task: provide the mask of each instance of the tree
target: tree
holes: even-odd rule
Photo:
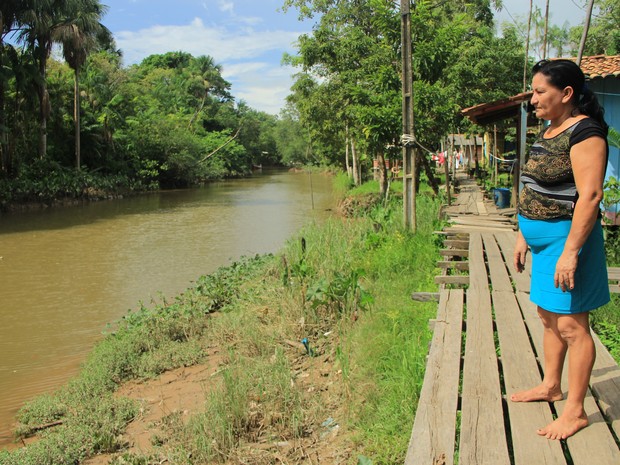
[[[89,53],[104,44],[109,44],[113,41],[111,32],[99,22],[107,9],[96,0],[82,0],[68,3],[74,10],[67,13],[66,21],[70,24],[58,28],[57,38],[62,44],[64,58],[74,72],[74,118],[75,140],[75,167],[79,170],[81,166],[80,121],[80,88],[79,81],[80,71]]]
[[[10,75],[9,71],[15,61],[16,53],[12,45],[6,43],[5,38],[8,34],[12,33],[17,22],[21,2],[14,0],[5,0],[0,11],[0,172],[7,173],[11,168],[10,155],[8,141],[8,128],[6,122],[6,111],[5,107],[6,97],[6,92]]]
[[[23,10],[19,12],[18,21],[21,27],[18,37],[31,52],[38,66],[39,76],[37,88],[39,103],[39,144],[38,153],[40,158],[44,158],[47,151],[47,121],[50,111],[46,77],[47,69],[47,62],[52,50],[54,30],[60,26],[60,17],[65,3],[58,0],[25,0]]]
[[[302,164],[306,163],[305,156],[310,143],[305,136],[305,132],[299,121],[299,116],[294,105],[289,102],[281,111],[279,119],[276,122],[274,130],[274,139],[276,146],[276,150],[282,163],[286,165]]]
[[[200,56],[190,61],[190,68],[194,77],[188,85],[190,92],[196,97],[199,102],[195,109],[192,117],[189,123],[190,128],[194,123],[200,114],[204,109],[208,99],[211,94],[224,100],[231,100],[231,95],[229,94],[230,84],[222,78],[222,69],[221,65],[216,65],[212,57],[208,56]]]
[[[386,0],[359,0],[344,2],[333,0],[287,0],[284,8],[296,7],[302,17],[320,17],[311,35],[302,36],[299,41],[299,56],[288,61],[303,68],[297,79],[290,102],[297,106],[300,123],[309,130],[314,148],[317,139],[325,140],[326,133],[338,133],[344,140],[345,154],[349,153],[348,147],[366,150],[383,165],[382,157],[399,143],[401,130],[400,13],[395,2]],[[522,50],[512,35],[505,39],[494,38],[492,9],[501,8],[501,2],[488,0],[443,2],[416,2],[412,15],[416,142],[432,150],[438,149],[439,141],[459,122],[458,110],[470,102],[479,103],[488,97],[499,98],[512,94],[521,79],[513,79],[515,70],[521,69]],[[420,163],[433,181],[426,149]],[[498,51],[502,58],[506,57],[505,64],[498,60]]]
[[[598,0],[595,4],[595,10],[589,30],[585,48],[585,55],[596,55],[600,54],[613,55],[620,53],[620,5],[617,0]],[[581,36],[583,29],[582,25],[571,29],[571,35],[576,38]]]

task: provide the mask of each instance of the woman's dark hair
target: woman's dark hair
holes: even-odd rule
[[[606,134],[608,130],[608,126],[604,119],[604,110],[600,105],[596,96],[587,86],[585,82],[585,76],[581,69],[575,62],[565,59],[556,59],[552,60],[542,60],[535,64],[532,69],[532,74],[534,75],[539,73],[545,76],[553,86],[561,90],[570,86],[573,90],[573,103],[580,113],[584,114],[592,118],[600,124]]]

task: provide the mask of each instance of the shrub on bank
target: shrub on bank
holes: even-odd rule
[[[102,174],[97,172],[90,171],[85,167],[80,170],[64,167],[52,160],[42,159],[21,167],[18,175],[12,179],[0,178],[0,211],[32,205],[50,205],[56,203],[90,200],[99,200],[118,196],[133,192],[141,192],[157,187],[144,184],[140,179],[133,179],[125,175]]]
[[[150,308],[143,306],[124,317],[92,352],[79,377],[54,394],[37,398],[20,411],[18,433],[23,437],[37,434],[37,441],[14,453],[0,452],[0,465],[27,465],[77,463],[92,455],[111,451],[113,465],[148,465],[165,461],[179,465],[233,461],[241,463],[269,463],[269,452],[251,445],[277,443],[290,463],[302,461],[305,448],[323,449],[322,436],[341,427],[336,446],[350,461],[363,452],[377,464],[403,462],[423,377],[430,332],[427,323],[436,313],[436,303],[413,302],[411,292],[437,290],[433,280],[438,254],[434,230],[442,228],[436,221],[440,201],[422,193],[417,202],[418,230],[416,235],[402,228],[402,204],[398,195],[379,198],[368,192],[358,192],[368,198],[351,209],[348,218],[332,218],[324,223],[309,225],[275,256],[250,257],[197,280],[196,285],[172,301]],[[205,408],[185,422],[180,413],[172,413],[165,418],[149,455],[127,452],[122,432],[141,406],[114,394],[127,379],[147,379],[172,368],[203,362],[207,348],[217,347],[224,360],[205,396]],[[612,327],[603,333],[606,344],[619,344]],[[318,388],[303,377],[318,372],[318,378],[327,380]],[[611,323],[601,311],[602,329]],[[619,313],[616,300],[610,314]]]

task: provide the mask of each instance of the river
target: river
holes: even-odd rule
[[[333,204],[331,177],[316,174],[267,171],[249,178],[215,183],[199,189],[168,191],[71,207],[0,215],[0,422],[0,447],[9,443],[16,412],[23,403],[39,394],[52,391],[77,374],[79,367],[108,324],[117,320],[142,302],[148,305],[164,296],[173,296],[187,288],[199,277],[244,256],[275,252],[307,222],[325,218]]]

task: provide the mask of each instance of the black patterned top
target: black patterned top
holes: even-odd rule
[[[528,160],[524,166],[520,179],[524,186],[520,194],[518,208],[521,215],[531,219],[542,219],[571,218],[575,203],[578,197],[570,157],[570,150],[572,146],[591,137],[601,137],[606,141],[605,132],[597,122],[590,118],[586,118],[579,121],[556,136],[551,138],[544,138],[544,129],[539,135],[536,141],[531,147]]]

